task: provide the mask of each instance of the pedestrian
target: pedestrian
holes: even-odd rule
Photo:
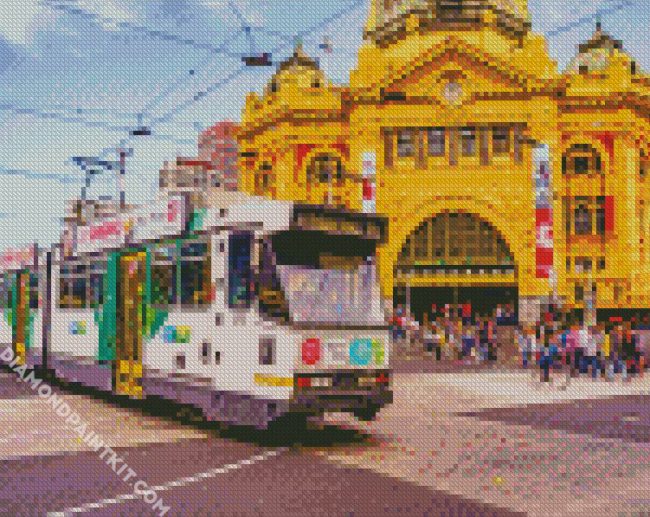
[[[556,335],[551,333],[550,328],[545,334],[543,345],[540,352],[540,380],[543,382],[550,382],[550,373],[554,366],[558,354],[557,337]]]
[[[624,381],[630,381],[630,376],[634,374],[634,366],[636,349],[633,334],[629,322],[625,322],[623,327],[621,349],[622,377]]]
[[[610,352],[613,359],[615,373],[619,372],[624,381],[627,377],[627,366],[623,356],[623,352],[624,332],[622,324],[620,322],[616,327],[610,338]]]
[[[603,330],[603,338],[601,354],[601,367],[602,373],[608,381],[612,381],[614,378],[614,363],[612,355],[612,349],[611,345],[612,337],[612,330],[610,325],[606,325]]]
[[[436,360],[438,361],[442,360],[442,352],[444,345],[445,338],[445,334],[442,320],[438,317],[435,324],[434,339],[434,344],[436,356]]]
[[[597,358],[599,346],[601,349],[600,340],[596,326],[591,326],[588,330],[586,342],[584,348],[584,369],[585,373],[588,373],[590,367],[591,369],[592,379],[596,379],[599,371],[599,367]]]
[[[480,362],[486,362],[488,359],[489,333],[488,322],[487,318],[480,318],[478,326],[478,350],[477,357]]]
[[[576,344],[574,352],[575,362],[575,366],[579,374],[580,373],[586,373],[585,360],[584,358],[586,349],[589,341],[589,333],[587,328],[583,325],[576,327]]]
[[[519,351],[521,356],[522,366],[526,370],[528,367],[529,358],[528,351],[528,344],[527,342],[528,338],[527,333],[527,329],[519,325],[516,330],[517,342]]]

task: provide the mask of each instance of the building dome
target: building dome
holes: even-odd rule
[[[267,89],[268,93],[275,93],[281,88],[283,84],[294,84],[295,86],[309,88],[319,88],[325,81],[325,77],[317,61],[306,54],[301,44],[297,44],[295,48],[293,54],[279,65],[277,70],[270,80]]]
[[[402,34],[409,31],[408,18],[417,19],[417,25],[423,29],[432,30],[440,29],[446,30],[450,27],[478,28],[487,25],[495,26],[500,30],[511,36],[519,38],[526,34],[531,27],[528,10],[527,0],[372,0],[366,30],[366,37],[384,45],[385,35],[393,33]]]
[[[624,52],[622,41],[613,38],[603,30],[599,21],[591,38],[587,41],[579,45],[579,49],[578,53],[569,64],[566,71],[568,73],[584,73],[601,71],[607,69],[615,56],[620,56],[626,58],[623,60],[634,63],[631,57]],[[636,63],[632,66],[636,67]]]

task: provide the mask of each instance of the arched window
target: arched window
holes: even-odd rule
[[[337,182],[341,180],[343,176],[343,171],[341,161],[339,157],[328,155],[319,155],[312,159],[307,169],[307,179],[310,184],[327,184]]]
[[[644,150],[641,150],[639,154],[639,173],[640,179],[645,179],[650,171],[650,157],[648,157]]]
[[[563,155],[562,162],[562,170],[563,174],[598,174],[602,173],[602,164],[601,157],[597,150],[590,145],[586,144],[575,144],[569,148],[567,152]]]
[[[514,265],[514,259],[507,244],[502,236],[491,224],[474,214],[452,212],[444,212],[431,219],[424,221],[407,239],[398,259],[398,264],[402,266],[423,265],[434,266],[457,265],[478,265],[486,267],[509,266]]]
[[[254,189],[255,195],[263,195],[269,192],[269,191],[273,185],[273,180],[272,165],[268,162],[262,162],[258,170],[255,174],[255,182]]]

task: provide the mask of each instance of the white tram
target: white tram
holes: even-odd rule
[[[190,207],[186,198],[172,198],[117,219],[77,230],[76,252],[67,254],[63,245],[53,248],[48,280],[49,294],[45,339],[32,343],[31,349],[39,362],[61,379],[132,398],[157,397],[195,406],[209,420],[263,427],[289,412],[317,415],[327,411],[348,411],[363,419],[371,419],[382,406],[392,401],[389,364],[390,342],[380,296],[376,267],[376,249],[386,232],[384,218],[317,206],[268,200],[238,193],[221,193],[201,209]]]
[[[39,249],[35,244],[26,247],[7,250],[0,254],[0,347],[11,347],[17,359],[16,364],[32,367],[41,365],[42,343],[46,315],[47,289],[46,285],[47,273],[47,252]]]

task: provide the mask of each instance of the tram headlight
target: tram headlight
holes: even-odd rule
[[[314,387],[327,388],[332,387],[332,379],[329,377],[313,377],[311,380],[311,386]]]
[[[360,388],[361,387],[370,387],[375,385],[376,381],[375,377],[371,377],[361,376],[363,377],[358,377],[357,382]]]
[[[308,338],[302,343],[301,350],[302,360],[303,364],[308,365],[314,365],[320,361],[321,355],[322,344],[320,338]]]

